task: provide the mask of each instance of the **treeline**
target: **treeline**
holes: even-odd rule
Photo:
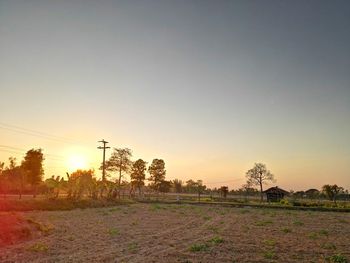
[[[16,159],[10,156],[7,167],[4,162],[0,162],[0,192],[5,198],[7,194],[18,194],[20,199],[23,194],[33,194],[34,198],[37,194],[43,194],[52,199],[58,198],[61,194],[71,199],[79,199],[85,196],[93,199],[102,198],[114,199],[115,198],[120,198],[121,194],[132,196],[143,196],[144,192],[163,193],[173,192],[180,193],[195,193],[199,195],[211,191],[203,184],[202,180],[193,181],[189,180],[185,183],[178,179],[172,180],[166,180],[166,174],[165,163],[163,159],[153,159],[150,165],[142,159],[132,160],[132,151],[127,148],[114,148],[110,157],[106,162],[106,180],[98,179],[94,170],[78,170],[70,174],[67,172],[65,176],[59,175],[53,175],[49,178],[43,181],[44,171],[44,167],[43,163],[45,159],[43,154],[42,149],[32,149],[27,152],[23,160],[19,164]],[[127,180],[127,175],[130,180]]]
[[[210,189],[204,184],[202,180],[191,180],[183,181],[178,179],[170,180],[166,180],[166,174],[165,163],[163,159],[153,159],[150,165],[142,159],[132,160],[132,151],[127,148],[114,148],[110,157],[106,162],[105,166],[106,170],[106,180],[98,179],[94,170],[78,170],[70,174],[53,176],[43,181],[44,171],[43,163],[45,159],[41,148],[28,150],[21,162],[17,162],[16,158],[10,157],[7,165],[0,161],[0,192],[5,198],[7,194],[18,194],[20,199],[23,194],[31,194],[35,197],[38,194],[43,194],[50,198],[54,199],[62,195],[70,199],[79,199],[86,197],[95,199],[100,198],[114,199],[126,195],[132,197],[138,196],[143,197],[146,192],[156,194],[173,192],[171,193],[197,194],[199,199],[203,193],[211,196],[216,195],[226,198],[228,194],[233,195],[255,196],[259,195],[263,201],[263,185],[268,182],[275,182],[274,175],[268,170],[264,164],[256,163],[252,169],[248,170],[246,174],[247,182],[240,188],[236,190],[231,190],[226,186]],[[304,192],[302,191],[295,192],[290,190],[290,197],[297,198],[327,198],[335,202],[338,199],[349,199],[349,192],[343,188],[336,185],[325,185],[320,191],[316,189],[310,189]],[[130,178],[129,182],[126,178]]]

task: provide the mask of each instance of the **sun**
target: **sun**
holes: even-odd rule
[[[83,155],[73,154],[68,157],[67,162],[68,169],[72,171],[75,171],[79,169],[86,169],[87,167],[87,160]]]

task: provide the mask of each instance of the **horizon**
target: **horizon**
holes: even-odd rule
[[[0,47],[0,84],[2,99],[0,110],[0,160],[7,164],[9,156],[15,156],[19,162],[30,148],[42,148],[46,159],[44,165],[46,178],[56,175],[64,176],[74,168],[94,169],[97,177],[101,177],[100,164],[103,158],[98,141],[105,139],[110,147],[129,148],[133,151],[133,160],[140,158],[150,163],[155,158],[164,159],[167,172],[166,179],[201,180],[210,188],[228,185],[230,189],[239,189],[246,181],[245,174],[257,162],[265,163],[278,181],[264,187],[278,186],[286,190],[320,189],[324,184],[336,184],[350,190],[348,165],[350,157],[350,2],[337,0],[331,3],[327,1],[282,2],[278,1],[223,1],[218,4],[213,1],[123,1],[96,3],[92,1],[58,2],[36,1],[0,1],[0,32],[3,37]],[[113,149],[107,151],[108,158]]]

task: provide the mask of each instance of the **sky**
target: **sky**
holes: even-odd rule
[[[227,185],[231,188],[238,188],[245,183],[245,173],[257,162],[265,163],[277,180],[274,184],[286,189],[305,190],[309,188],[320,188],[325,184],[338,184],[350,190],[350,2],[337,0],[269,1],[252,0],[230,1],[181,0],[73,1],[0,0],[0,160],[6,161],[9,156],[16,156],[20,161],[25,151],[31,148],[43,148],[46,155],[45,176],[62,175],[74,168],[69,162],[86,162],[86,168],[94,168],[100,177],[99,164],[102,159],[102,151],[97,149],[99,140],[106,139],[111,147],[127,147],[133,150],[133,160],[141,158],[150,163],[155,158],[165,159],[168,179],[202,179],[208,187]]]

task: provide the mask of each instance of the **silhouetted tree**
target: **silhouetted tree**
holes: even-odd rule
[[[144,187],[145,175],[146,177],[145,173],[147,169],[146,164],[147,166],[147,162],[143,161],[142,159],[138,159],[138,160],[134,162],[131,169],[131,173],[130,175],[131,179],[131,183],[132,187],[136,187],[139,191],[139,195],[141,195],[141,189],[143,185]]]
[[[160,183],[159,188],[159,192],[164,193],[168,193],[170,190],[171,186],[171,182],[166,180],[162,180]]]
[[[338,195],[344,191],[344,188],[342,187],[340,187],[335,184],[336,185],[331,185],[327,184],[322,187],[322,192],[331,200],[336,204],[336,199]]]
[[[198,200],[200,203],[200,197],[203,192],[204,194],[204,190],[207,188],[205,187],[207,186],[203,185],[203,181],[201,180],[197,180],[197,181],[194,185],[195,188],[197,192],[198,196]]]
[[[176,179],[175,179],[171,182],[173,186],[176,193],[182,193],[183,184],[182,180]]]
[[[122,178],[125,174],[130,172],[132,164],[131,157],[132,157],[132,153],[130,149],[126,148],[114,148],[114,151],[113,151],[111,156],[107,162],[106,163],[106,170],[109,171],[114,172],[118,172],[118,182],[117,180],[118,186],[118,196],[119,194],[120,188],[121,186]]]
[[[228,190],[229,192],[228,187],[229,186],[221,186],[220,188],[220,192],[222,196],[226,199],[227,198]]]
[[[56,199],[59,197],[60,190],[64,187],[66,182],[64,181],[63,177],[61,178],[60,176],[56,176],[52,175],[52,177],[45,180],[45,184],[48,189],[48,193],[49,198]]]
[[[160,159],[154,159],[148,169],[150,176],[148,180],[152,183],[150,185],[153,190],[159,191],[160,186],[162,181],[166,180],[165,179],[166,172],[165,168],[165,164],[164,160]]]
[[[26,175],[26,177],[28,181],[31,185],[33,189],[33,197],[37,196],[36,195],[36,190],[37,186],[42,180],[44,172],[43,165],[44,157],[41,149],[32,149],[28,151],[27,152],[21,165]]]
[[[196,182],[191,179],[187,181],[186,182],[185,188],[187,193],[196,193],[197,191],[197,187]]]
[[[265,164],[259,163],[255,163],[254,167],[246,172],[247,183],[251,185],[256,185],[260,187],[260,189],[261,203],[263,200],[263,184],[267,183],[269,181],[275,181],[274,179],[274,175],[268,170],[267,169]]]
[[[78,169],[78,170],[72,173],[71,175],[67,174],[68,178],[67,186],[67,197],[69,198],[76,199],[80,199],[86,192],[90,198],[97,198],[98,194],[97,183],[96,178],[94,178],[94,171],[92,170],[84,170]]]

